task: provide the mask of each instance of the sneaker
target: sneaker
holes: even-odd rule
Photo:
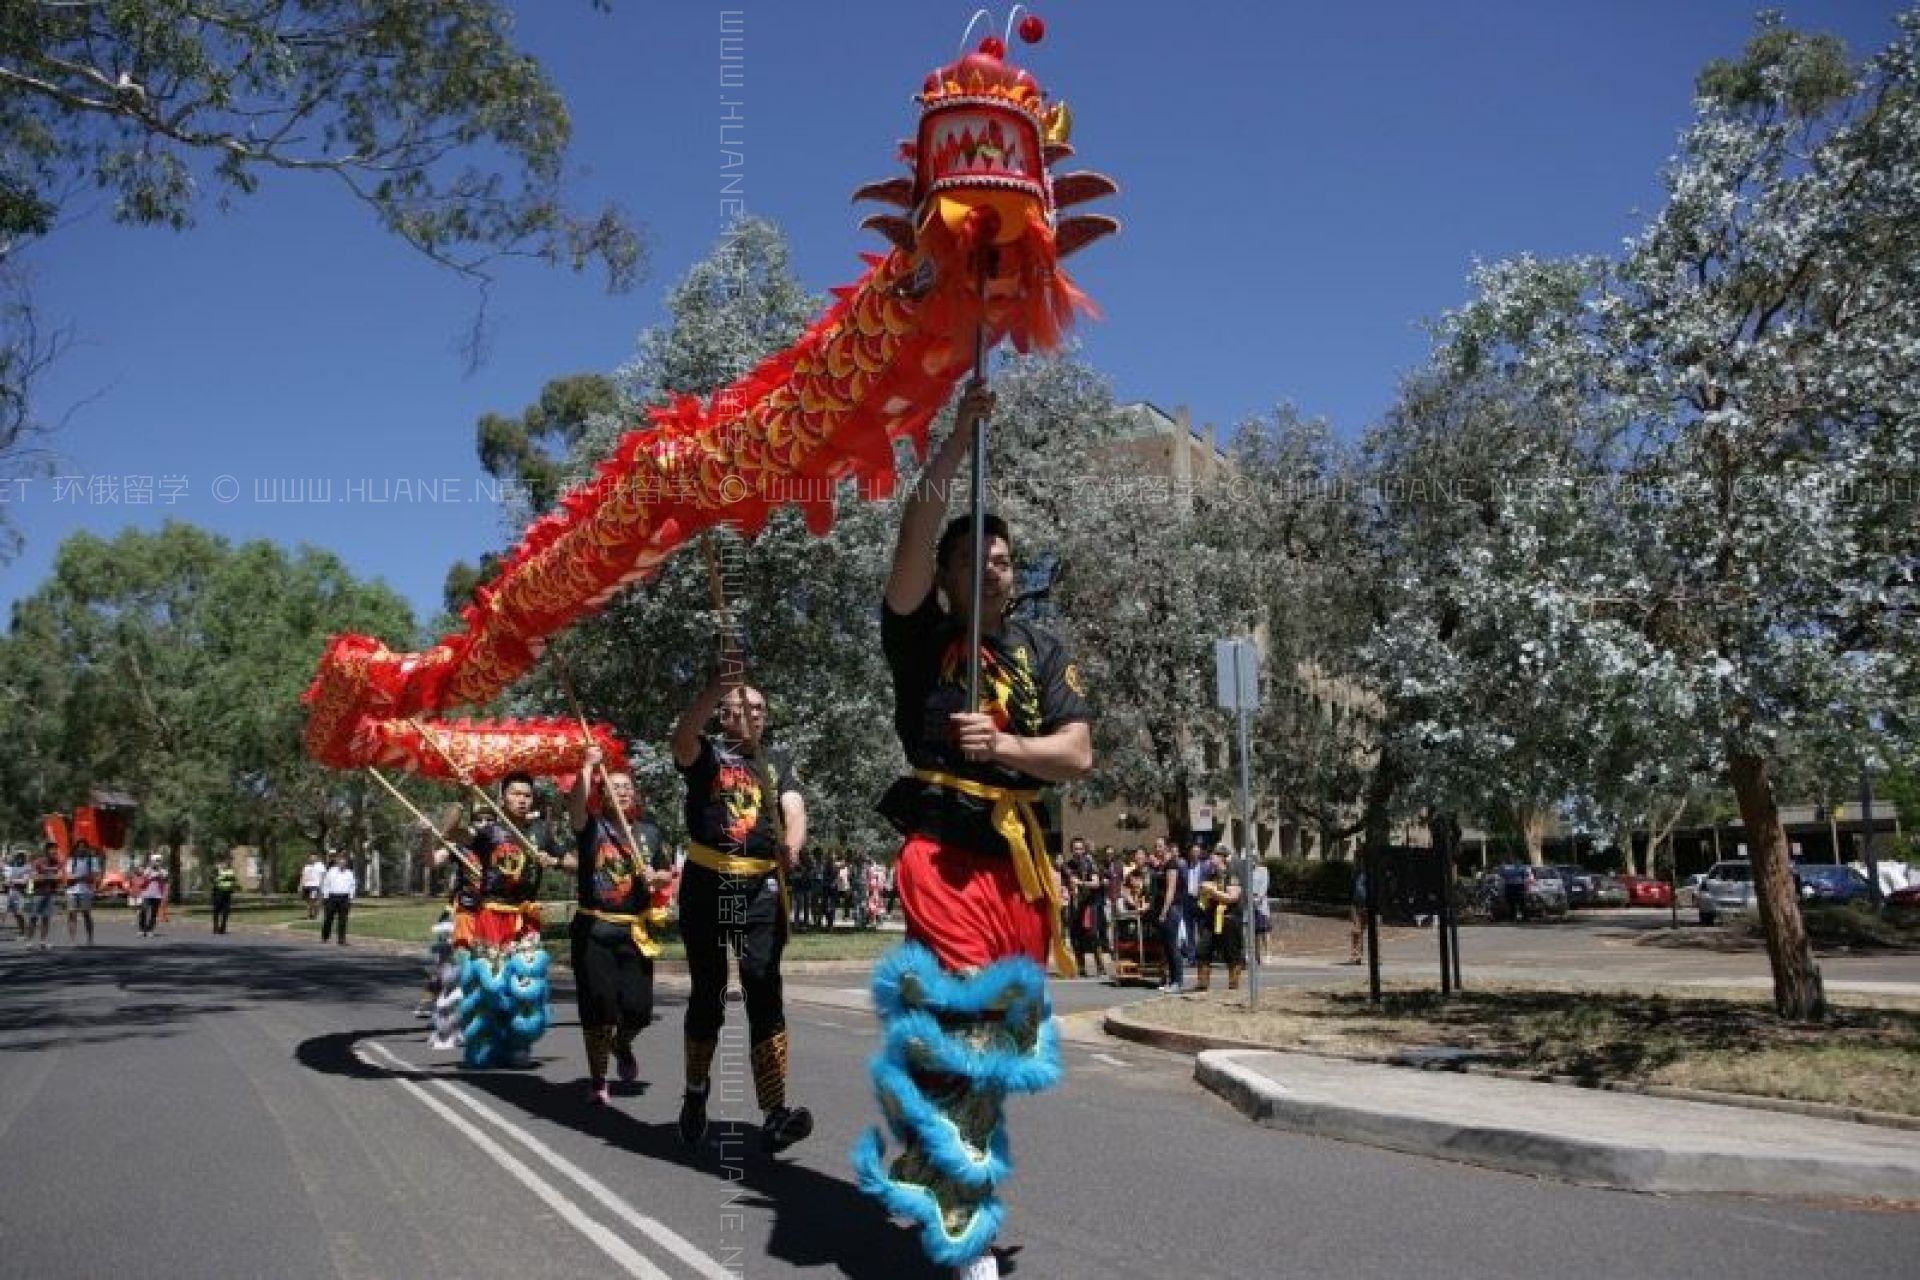
[[[805,1107],[788,1107],[783,1105],[767,1113],[761,1133],[761,1143],[763,1150],[770,1154],[775,1154],[808,1137],[813,1132],[814,1122],[810,1112]]]
[[[953,1274],[956,1280],[998,1280],[1000,1274],[995,1256],[989,1252],[965,1265],[955,1268]]]
[[[697,1089],[689,1088],[684,1092],[682,1105],[677,1124],[678,1133],[683,1145],[692,1146],[703,1140],[708,1128],[707,1106],[711,1085],[709,1081]]]
[[[639,1079],[639,1066],[635,1054],[630,1050],[623,1052],[616,1049],[614,1054],[617,1077],[621,1083],[631,1085]]]
[[[596,1105],[610,1105],[611,1097],[607,1082],[603,1079],[598,1080],[591,1080],[589,1084],[589,1103]]]

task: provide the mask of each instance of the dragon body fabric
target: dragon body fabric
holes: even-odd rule
[[[687,395],[653,412],[650,425],[625,434],[595,473],[532,525],[464,613],[464,628],[422,653],[397,653],[365,635],[332,638],[308,691],[307,751],[335,768],[385,767],[481,783],[517,770],[550,775],[579,768],[591,733],[611,762],[622,754],[610,731],[565,722],[447,722],[448,710],[488,703],[531,668],[553,636],[604,606],[622,588],[650,577],[690,538],[721,523],[751,538],[782,506],[798,506],[815,535],[829,530],[841,482],[854,481],[865,496],[884,497],[894,484],[894,442],[905,438],[923,452],[928,424],[981,351],[1005,339],[1021,350],[1056,350],[1084,300],[1058,265],[1062,257],[1118,228],[1110,217],[1058,217],[1060,208],[1114,192],[1111,180],[1091,172],[1054,176],[1050,166],[1070,153],[1066,104],[1048,100],[1030,74],[986,48],[933,71],[923,85],[918,137],[900,149],[912,175],[869,184],[854,195],[893,206],[862,224],[887,237],[891,252],[866,258],[868,270],[796,341],[705,401]]]

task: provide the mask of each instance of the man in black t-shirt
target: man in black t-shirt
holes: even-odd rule
[[[994,1193],[1005,1167],[985,1185],[954,1186],[938,1170],[979,1164],[978,1152],[1004,1150],[1002,1096],[1047,1088],[1059,1074],[1058,1050],[1043,1034],[1050,1013],[1044,963],[1071,977],[1075,964],[1062,936],[1061,903],[1037,806],[1046,785],[1078,779],[1092,767],[1091,713],[1076,666],[1058,637],[1008,614],[1015,582],[1010,530],[999,517],[986,517],[981,562],[979,701],[968,705],[969,627],[975,559],[967,518],[941,526],[949,490],[992,397],[976,382],[961,397],[954,433],[940,446],[906,505],[883,600],[880,637],[893,682],[895,727],[912,770],[888,790],[879,809],[905,837],[895,870],[909,941],[876,969],[873,998],[883,1023],[883,1052],[872,1067],[876,1091],[903,1152],[888,1164],[883,1132],[871,1129],[853,1151],[860,1186],[892,1211],[916,1219],[932,1256],[970,1279],[998,1274],[989,1246],[1002,1208]],[[930,1015],[946,1042],[935,1063],[923,1040]]]
[[[687,788],[685,814],[689,844],[679,892],[680,932],[686,947],[691,985],[684,1025],[686,1083],[679,1123],[680,1138],[691,1146],[706,1134],[711,1065],[724,1019],[728,948],[736,954],[745,1001],[757,1103],[763,1111],[762,1148],[772,1154],[806,1138],[813,1128],[811,1112],[786,1103],[788,1055],[780,960],[789,929],[784,876],[796,865],[806,837],[806,810],[792,764],[784,753],[762,741],[767,719],[766,695],[743,681],[743,664],[729,654],[677,722],[670,746]],[[703,732],[717,711],[719,732]]]
[[[576,911],[570,926],[571,955],[582,1034],[589,1068],[590,1101],[604,1105],[610,1098],[607,1070],[610,1055],[624,1084],[638,1080],[638,1065],[631,1046],[652,1019],[654,960],[660,950],[648,928],[665,922],[668,912],[654,895],[672,881],[671,861],[664,853],[659,828],[643,813],[631,775],[623,770],[605,770],[599,747],[589,746],[583,768],[568,797],[568,812],[575,838]]]

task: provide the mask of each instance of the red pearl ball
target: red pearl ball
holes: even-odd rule
[[[1020,39],[1029,44],[1037,44],[1043,39],[1046,31],[1045,23],[1038,15],[1028,14],[1022,18],[1017,28]]]
[[[1000,38],[991,36],[982,40],[979,46],[979,52],[988,57],[996,59],[1004,58],[1005,52],[1005,45]]]

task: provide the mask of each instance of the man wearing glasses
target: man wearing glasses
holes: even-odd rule
[[[670,742],[674,760],[687,785],[685,813],[689,844],[678,897],[680,933],[685,944],[692,987],[684,1021],[686,1086],[678,1126],[682,1141],[693,1146],[706,1134],[711,1067],[724,1017],[728,948],[736,955],[745,999],[756,1100],[764,1114],[760,1145],[773,1154],[810,1135],[814,1122],[809,1110],[786,1102],[788,1054],[780,964],[789,926],[784,882],[806,840],[806,810],[793,767],[784,753],[763,743],[768,707],[764,693],[742,681],[743,666],[737,654],[726,654],[711,679],[677,722]],[[719,732],[702,731],[717,711]]]

